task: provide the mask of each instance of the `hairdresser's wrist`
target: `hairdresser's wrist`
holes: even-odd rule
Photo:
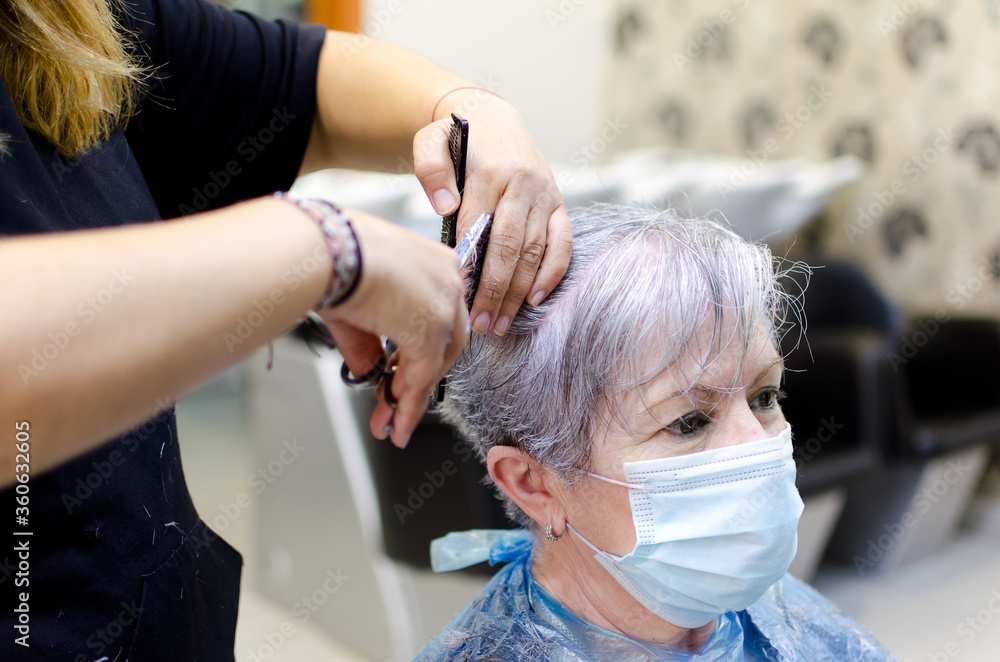
[[[466,119],[477,114],[481,109],[505,106],[513,110],[512,106],[496,93],[488,89],[470,84],[466,86],[457,86],[440,94],[433,108],[430,118],[432,122],[448,118],[453,113]]]
[[[330,276],[325,290],[314,309],[321,310],[335,307],[345,302],[354,294],[361,280],[363,267],[361,246],[348,214],[342,209],[324,200],[318,199],[300,199],[288,197],[284,192],[277,192],[275,197],[286,201],[296,206],[312,220],[322,233],[323,242],[330,259]]]

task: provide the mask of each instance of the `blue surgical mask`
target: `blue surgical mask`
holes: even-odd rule
[[[786,572],[796,552],[798,522],[804,506],[796,487],[790,425],[776,437],[682,456],[624,463],[626,483],[590,473],[596,478],[628,488],[637,541],[632,551],[621,558],[599,549],[568,524],[569,529],[596,552],[595,558],[641,605],[670,623],[687,628],[701,627],[725,612],[745,609],[759,600]]]

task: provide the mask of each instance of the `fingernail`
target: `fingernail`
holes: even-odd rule
[[[534,296],[530,299],[530,303],[533,307],[537,307],[542,301],[546,295],[545,291],[539,290],[541,291],[536,292]]]
[[[481,335],[486,333],[490,324],[490,318],[489,314],[484,312],[478,316],[473,324],[473,330]]]
[[[392,440],[393,445],[401,449],[405,448],[410,440],[408,435],[400,439]]]
[[[501,316],[497,321],[494,330],[494,334],[498,336],[502,336],[506,331],[509,326],[510,322],[509,318],[506,316]]]
[[[455,202],[455,198],[449,190],[445,189],[439,189],[432,194],[433,205],[436,211],[440,215],[444,215],[450,212],[454,206]]]

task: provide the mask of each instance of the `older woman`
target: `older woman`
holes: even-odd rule
[[[575,215],[573,256],[566,278],[540,308],[522,308],[505,338],[477,338],[455,365],[446,412],[477,450],[511,517],[527,531],[455,533],[434,543],[431,554],[437,569],[449,569],[489,559],[511,561],[423,652],[418,659],[493,660],[887,660],[892,656],[866,631],[786,571],[796,551],[796,528],[803,506],[796,489],[790,429],[779,406],[782,359],[775,347],[788,309],[767,247],[750,244],[716,222],[679,219],[674,213],[601,206]]]

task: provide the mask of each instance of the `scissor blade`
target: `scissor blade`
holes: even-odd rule
[[[466,233],[456,247],[455,250],[459,257],[461,269],[467,267],[474,259],[477,245],[486,228],[492,220],[493,214],[488,212],[484,212]]]

